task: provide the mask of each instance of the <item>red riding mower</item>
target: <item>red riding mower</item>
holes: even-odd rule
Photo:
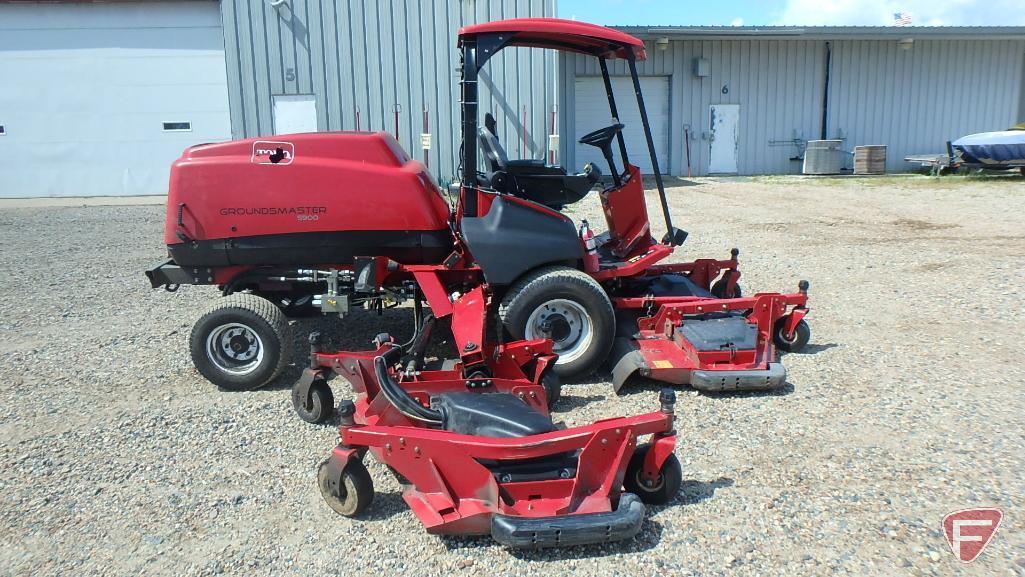
[[[301,381],[316,382],[338,373],[351,382],[356,398],[339,403],[340,443],[318,470],[318,486],[330,507],[344,516],[357,516],[370,506],[374,493],[372,480],[361,459],[369,451],[392,471],[403,487],[403,498],[431,534],[490,534],[503,545],[519,548],[537,548],[607,542],[633,537],[640,529],[644,515],[644,503],[664,504],[676,495],[681,485],[681,466],[673,453],[675,442],[673,427],[674,392],[668,388],[660,394],[661,411],[638,416],[607,419],[585,426],[566,429],[555,427],[548,413],[545,388],[526,380],[508,380],[498,377],[469,379],[456,369],[418,372],[400,370],[405,351],[384,334],[375,338],[376,351],[321,354],[314,343],[310,364]],[[497,356],[530,361],[540,373],[552,358],[549,341],[520,342]],[[652,442],[638,445],[639,436],[652,435]]]
[[[424,300],[436,318],[449,317],[463,375],[490,374],[484,329],[500,323],[499,340],[551,338],[558,358],[553,370],[562,377],[587,374],[606,362],[617,391],[632,373],[708,391],[771,388],[784,384],[785,374],[776,350],[798,350],[808,342],[806,282],[797,293],[740,295],[737,251],[728,259],[661,264],[687,236],[672,224],[635,65],[647,55],[638,38],[603,27],[556,19],[514,19],[465,27],[458,34],[462,57],[461,103],[462,119],[461,185],[456,206],[452,209],[424,166],[410,158],[388,134],[347,132],[299,134],[190,147],[172,167],[165,235],[171,259],[146,272],[153,286],[176,290],[180,284],[212,284],[229,297],[211,308],[194,326],[189,343],[194,363],[205,378],[226,389],[262,387],[277,375],[288,357],[287,316],[315,313],[345,315],[356,305],[378,310],[411,300],[418,308]],[[489,116],[478,130],[477,72],[499,51],[510,46],[540,47],[596,56],[605,82],[612,124],[579,139],[602,150],[612,182],[603,186],[599,167],[590,164],[578,175],[537,160],[508,160]],[[624,59],[631,73],[667,232],[660,242],[652,237],[640,170],[629,161],[607,63],[608,59]],[[596,187],[609,230],[596,236],[560,212],[563,206],[580,200]],[[484,153],[484,172],[478,172],[478,145]]]

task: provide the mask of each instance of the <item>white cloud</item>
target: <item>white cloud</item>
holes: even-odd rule
[[[738,17],[734,19],[730,22],[730,26],[743,26],[744,22],[743,18]]]
[[[894,13],[909,12],[913,19],[912,25],[949,26],[994,25],[1025,25],[1025,6],[1021,0],[948,0],[944,1],[928,0],[787,0],[786,5],[775,24],[794,25],[892,25]]]

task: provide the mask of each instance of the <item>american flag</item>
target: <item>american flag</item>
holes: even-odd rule
[[[910,13],[906,12],[899,12],[893,14],[894,22],[894,26],[906,26],[912,24],[912,17]]]

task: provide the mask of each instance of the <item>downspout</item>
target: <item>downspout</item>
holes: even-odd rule
[[[827,41],[825,44],[825,63],[824,80],[822,100],[822,107],[821,130],[820,139],[827,140],[827,126],[828,118],[829,96],[831,61],[831,43]]]

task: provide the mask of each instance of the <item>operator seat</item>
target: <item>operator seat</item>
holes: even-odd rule
[[[497,191],[536,202],[557,210],[582,199],[600,179],[601,173],[597,167],[590,163],[585,166],[584,173],[569,175],[563,167],[546,165],[543,159],[530,159],[510,160],[496,135],[496,120],[490,113],[486,113],[483,127],[479,128],[478,135],[479,146],[486,160],[488,171],[480,183]]]

